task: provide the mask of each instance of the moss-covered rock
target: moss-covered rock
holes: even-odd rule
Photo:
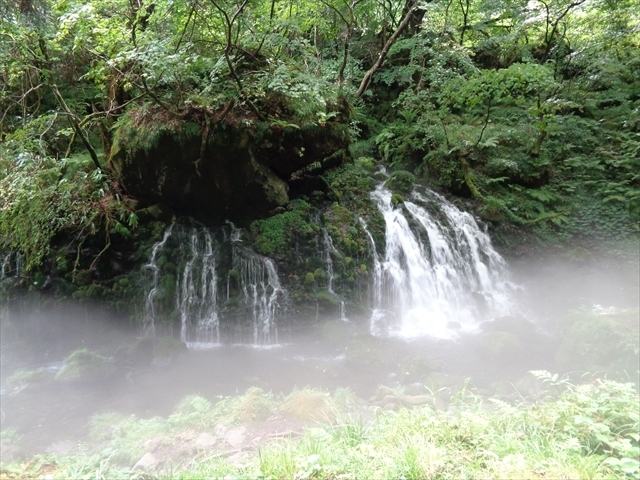
[[[53,376],[50,372],[43,368],[39,368],[37,369],[21,369],[17,371],[7,379],[7,385],[11,388],[20,388],[31,385],[44,383],[51,380]]]
[[[154,362],[164,362],[169,361],[179,355],[185,354],[188,350],[187,345],[183,342],[170,336],[165,336],[156,340],[153,349],[153,358]]]
[[[251,422],[264,420],[270,416],[274,411],[275,405],[273,398],[258,387],[250,387],[240,399],[239,403],[235,410],[236,416],[239,421],[246,424]]]
[[[405,194],[409,194],[413,189],[416,181],[415,177],[412,173],[402,170],[393,172],[385,183],[385,187],[392,191],[394,193]]]
[[[118,121],[110,154],[110,164],[127,190],[147,205],[162,203],[176,211],[187,211],[210,217],[237,219],[249,216],[263,216],[276,207],[284,206],[289,200],[289,181],[302,175],[292,175],[317,163],[319,171],[343,163],[349,139],[346,122],[330,121],[320,125],[315,123],[294,125],[295,128],[287,128],[278,123],[232,121],[233,116],[228,116],[226,122],[218,123],[201,112],[181,117],[174,116],[160,108],[147,106],[130,108]]]
[[[391,205],[395,207],[404,203],[404,198],[401,194],[395,193],[393,193],[391,197]]]
[[[111,372],[113,366],[109,359],[105,357],[87,349],[81,349],[73,352],[64,360],[64,367],[56,374],[55,379],[59,381],[67,382],[83,380],[94,380],[100,378]]]

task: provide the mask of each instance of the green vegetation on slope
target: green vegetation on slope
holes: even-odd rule
[[[443,411],[426,406],[388,411],[367,407],[348,390],[340,390],[331,396],[315,390],[301,390],[279,400],[257,388],[249,389],[244,396],[223,398],[214,404],[199,396],[186,397],[170,416],[146,419],[110,413],[95,416],[91,425],[93,443],[80,445],[71,455],[48,455],[36,458],[27,463],[4,463],[1,472],[2,478],[39,478],[45,473],[54,479],[107,478],[275,478],[279,479],[382,478],[636,478],[640,472],[639,445],[640,412],[635,386],[604,379],[576,386],[543,370],[534,373],[546,393],[542,401],[512,404],[493,398],[483,398],[464,390],[452,397],[450,406]],[[10,432],[5,435],[4,442],[20,441]]]

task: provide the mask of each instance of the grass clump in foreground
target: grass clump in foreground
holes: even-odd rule
[[[245,423],[247,441],[235,450],[225,450],[224,442],[196,451],[183,460],[166,462],[145,473],[159,479],[240,478],[306,479],[451,478],[637,478],[640,473],[640,407],[635,384],[601,380],[577,386],[543,371],[531,372],[548,387],[549,394],[544,402],[511,404],[496,399],[479,397],[464,391],[455,396],[447,411],[425,406],[391,412],[365,407],[349,412],[336,406],[333,421],[311,421],[302,435],[272,438],[261,432],[262,442],[256,443],[251,428],[264,428],[264,423]],[[145,478],[142,471],[132,469],[133,462],[149,448],[151,438],[155,445],[175,445],[197,435],[216,435],[221,422],[243,424],[246,403],[259,403],[273,413],[286,415],[287,405],[292,397],[277,399],[258,391],[250,391],[242,397],[222,399],[215,405],[199,397],[188,397],[170,417],[146,420],[113,416],[94,419],[94,435],[102,442],[92,450],[88,446],[69,457],[38,457],[29,464],[4,466],[4,478],[37,478],[43,473],[32,469],[47,463],[54,478]],[[247,452],[240,462],[229,454],[238,451]],[[336,405],[343,403],[327,396]]]

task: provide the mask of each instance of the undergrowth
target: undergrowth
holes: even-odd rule
[[[545,371],[533,371],[533,375],[546,387],[546,398],[536,403],[521,402],[513,404],[496,399],[477,396],[465,390],[454,396],[448,410],[437,410],[429,406],[387,412],[367,407],[357,410],[340,408],[345,392],[338,392],[332,397],[315,390],[301,390],[279,399],[258,389],[250,389],[244,396],[221,398],[216,404],[197,396],[186,397],[168,418],[141,419],[114,414],[96,416],[91,424],[95,446],[81,445],[69,456],[39,456],[26,463],[4,464],[1,478],[40,478],[45,471],[52,478],[79,479],[143,478],[181,479],[234,477],[239,478],[351,479],[360,478],[636,478],[640,475],[639,448],[640,408],[635,384],[603,380],[578,385]],[[131,467],[150,446],[170,445],[202,432],[215,433],[218,425],[245,425],[249,431],[253,422],[270,414],[283,414],[301,392],[308,398],[323,398],[333,408],[331,418],[310,420],[301,436],[266,440],[245,449],[247,454],[243,461],[231,461],[218,449],[194,453],[188,461],[162,465],[152,475]],[[262,416],[246,415],[248,405],[258,405]]]

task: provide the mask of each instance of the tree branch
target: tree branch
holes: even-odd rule
[[[417,8],[414,5],[407,13],[398,27],[383,47],[376,62],[366,73],[356,94],[356,98],[360,98],[368,87],[373,76],[382,65],[391,47],[409,24],[412,17]]]

